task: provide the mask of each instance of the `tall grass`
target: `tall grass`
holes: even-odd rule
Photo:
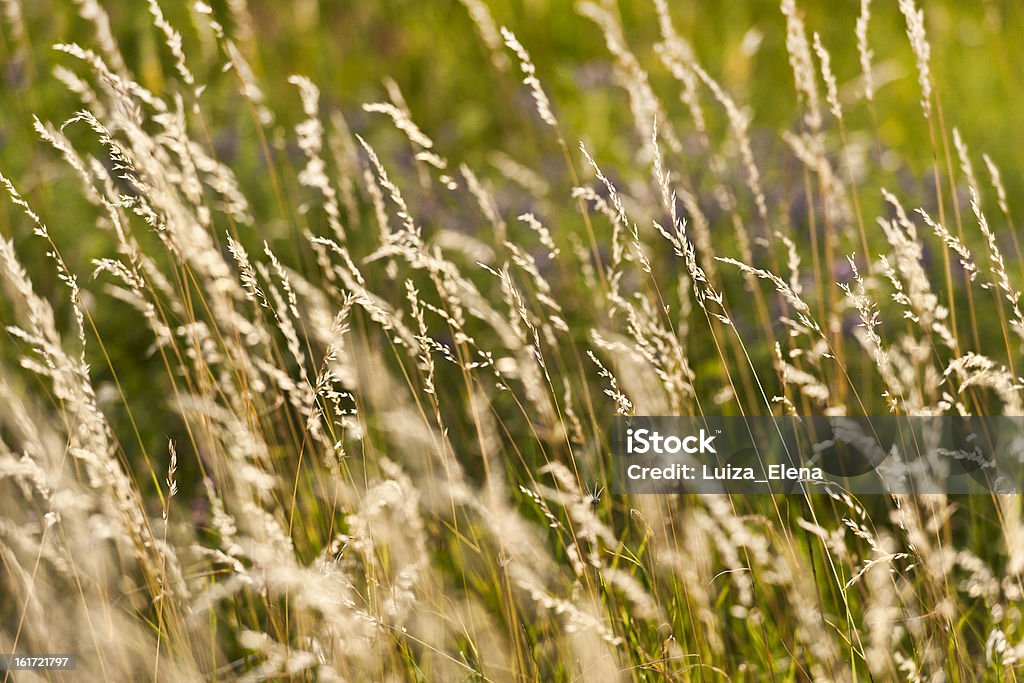
[[[46,225],[63,200],[28,201],[36,176],[0,178],[11,203],[11,232],[0,240],[5,341],[0,359],[0,651],[78,653],[78,673],[37,675],[53,680],[860,680],[1013,680],[1024,651],[1024,522],[1018,496],[620,496],[606,491],[611,469],[608,430],[614,415],[1021,415],[1021,253],[999,169],[944,122],[940,96],[955,97],[931,76],[926,16],[911,0],[899,2],[920,84],[921,120],[930,138],[927,201],[918,207],[881,159],[884,79],[873,71],[871,12],[891,11],[862,1],[847,63],[836,58],[793,0],[784,0],[775,26],[790,55],[792,125],[774,135],[784,151],[767,154],[755,116],[676,28],[668,2],[655,0],[657,63],[639,57],[612,1],[580,2],[578,31],[594,25],[606,44],[612,81],[631,114],[615,127],[634,149],[628,164],[610,164],[564,120],[526,43],[496,21],[485,1],[461,0],[489,60],[472,66],[485,71],[522,133],[522,148],[472,150],[420,125],[394,80],[359,111],[333,105],[310,78],[296,74],[287,100],[255,75],[260,26],[243,0],[192,9],[193,26],[175,26],[155,0],[145,6],[164,53],[159,78],[135,74],[99,2],[74,3],[91,40],[57,45],[62,61],[52,76],[81,101],[59,121],[24,118],[87,207],[59,231]],[[31,48],[19,0],[4,1],[5,35],[15,47]],[[207,85],[228,93],[229,111],[211,106]],[[231,159],[254,159],[260,173],[237,175]],[[243,152],[225,153],[216,140],[231,130]],[[980,157],[989,175],[987,187],[972,171]],[[533,147],[552,163],[530,167]]]

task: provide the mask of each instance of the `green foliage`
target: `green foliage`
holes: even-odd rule
[[[579,3],[540,0],[329,2],[104,3],[3,3],[0,164],[12,201],[0,213],[2,277],[0,395],[11,407],[0,419],[0,650],[79,651],[82,669],[94,679],[268,679],[765,680],[1014,677],[1022,644],[1023,525],[1018,497],[624,497],[603,491],[611,469],[607,428],[615,414],[995,414],[1021,411],[1021,256],[1014,219],[1024,193],[1024,158],[1013,143],[1021,126],[1024,17],[1015,2],[927,4],[929,117],[922,112],[921,47],[906,39],[908,2],[872,8],[869,36],[875,93],[868,101],[855,31],[860,3],[803,3],[789,18],[769,2],[669,3]],[[839,103],[830,102],[822,54],[800,54],[815,32],[831,57]],[[982,160],[985,152],[1001,171],[1007,202]]]

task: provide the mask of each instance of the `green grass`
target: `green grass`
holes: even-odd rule
[[[181,39],[189,86],[170,40],[144,4],[107,3],[113,43],[72,4],[5,2],[0,34],[0,171],[13,184],[0,218],[4,293],[0,298],[0,395],[9,407],[0,422],[0,651],[78,653],[80,674],[90,680],[385,680],[892,680],[1014,680],[1021,629],[1023,529],[1019,496],[594,496],[611,478],[609,430],[615,414],[995,414],[1019,412],[1021,331],[1014,327],[1022,262],[1014,220],[1024,191],[1024,158],[1014,144],[1022,124],[1023,14],[1015,2],[927,4],[932,117],[923,116],[915,57],[898,7],[873,7],[869,34],[877,93],[866,102],[854,29],[860,3],[801,3],[807,41],[818,32],[838,81],[843,123],[830,114],[818,55],[811,58],[822,123],[815,131],[808,95],[796,93],[783,13],[771,3],[691,3],[671,8],[673,25],[695,54],[675,73],[660,59],[657,3],[485,2],[497,26],[508,26],[529,54],[557,122],[539,112],[514,50],[487,47],[462,2],[214,3],[208,15],[184,3],[161,7]],[[952,130],[966,142],[991,240],[980,228]],[[920,207],[971,253],[975,280],[914,209]],[[1000,167],[1010,210],[1004,214],[981,154]],[[58,42],[96,51],[105,68],[52,48]],[[96,96],[69,91],[53,69],[71,70]],[[706,131],[680,95],[693,77]],[[397,119],[363,109],[366,102],[392,102]],[[304,105],[295,73],[320,88]],[[41,140],[32,118],[55,127]],[[594,17],[606,9],[608,42]]]

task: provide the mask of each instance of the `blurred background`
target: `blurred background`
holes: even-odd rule
[[[286,80],[292,74],[305,74],[321,87],[324,110],[342,110],[357,133],[366,117],[360,110],[361,103],[386,99],[385,78],[395,79],[417,123],[451,156],[477,162],[491,151],[511,149],[529,166],[543,150],[523,145],[523,132],[535,115],[519,84],[519,69],[506,57],[496,60],[478,35],[466,7],[458,0],[382,0],[373,3],[296,0],[283,12],[280,3],[249,2],[253,27],[233,27],[226,2],[211,2],[214,15],[236,39],[271,102],[281,102],[295,93]],[[1019,2],[987,0],[976,2],[929,2],[924,4],[935,81],[949,127],[957,126],[972,149],[991,154],[1014,198],[1024,191],[1018,142],[1024,123],[1024,91],[1019,87],[1024,61],[1018,38],[1024,34],[1024,9]],[[510,27],[531,54],[541,80],[550,93],[570,144],[584,138],[610,165],[629,161],[637,141],[623,136],[628,111],[625,93],[613,86],[610,59],[599,27],[577,13],[573,2],[538,0],[487,0],[496,25]],[[78,109],[77,99],[50,75],[55,67],[75,61],[51,49],[54,43],[78,42],[88,47],[96,38],[74,2],[5,0],[0,45],[3,85],[0,101],[0,165],[8,176],[33,180],[26,193],[57,191],[67,170],[35,140],[30,117],[62,122]],[[669,2],[677,31],[693,45],[698,61],[753,115],[753,128],[777,131],[794,124],[793,80],[785,48],[785,21],[775,2]],[[877,134],[920,172],[930,160],[927,132],[919,113],[917,77],[904,23],[895,3],[874,3],[869,34],[876,67]],[[170,23],[182,33],[190,66],[207,88],[201,102],[218,128],[209,132],[242,182],[261,171],[245,154],[252,132],[236,97],[236,79],[221,71],[207,20],[190,2],[174,2],[162,8]],[[112,29],[130,69],[146,87],[161,95],[174,65],[148,13],[134,3],[107,2]],[[861,74],[854,34],[859,2],[800,2],[809,31],[817,31],[831,54],[840,86],[852,100]],[[675,84],[653,54],[659,31],[652,2],[617,3],[630,49],[638,56],[670,111],[683,113]],[[293,110],[275,110],[274,129],[281,139],[302,116],[297,99]],[[863,105],[847,111],[851,129],[861,129],[871,115]],[[13,12],[23,12],[21,31],[11,20]],[[520,108],[507,107],[511,93],[523,102]]]

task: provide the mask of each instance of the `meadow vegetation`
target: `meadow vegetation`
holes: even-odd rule
[[[1022,415],[1022,250],[1016,226],[1024,184],[1019,44],[1023,20],[1015,2],[705,3],[513,0],[132,3],[0,0],[0,130],[0,323],[0,652],[77,652],[77,673],[18,672],[16,680],[883,680],[936,681],[1013,680],[1024,655],[1024,518],[1019,495],[622,496],[610,493],[609,425],[620,415]]]

